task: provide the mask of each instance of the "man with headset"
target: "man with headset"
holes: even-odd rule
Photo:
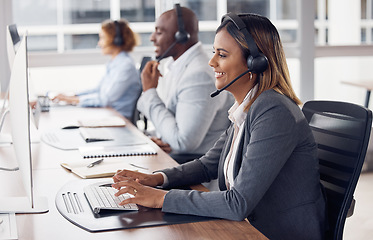
[[[156,20],[155,31],[149,39],[154,43],[157,61],[148,62],[143,71],[141,76],[143,92],[138,101],[137,107],[154,125],[157,135],[151,139],[167,152],[177,161],[181,163],[197,158],[205,153],[210,149],[221,134],[229,125],[227,112],[233,103],[233,99],[231,95],[225,92],[213,99],[209,95],[216,89],[213,70],[208,64],[208,57],[204,51],[201,44],[198,40],[198,21],[195,14],[189,9],[176,4],[174,9],[165,12]],[[166,57],[172,57],[171,62],[168,66],[168,72],[162,76],[158,69],[159,61]]]

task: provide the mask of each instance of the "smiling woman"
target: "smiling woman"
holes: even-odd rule
[[[244,95],[235,100],[241,103],[244,97],[246,95],[242,89],[251,89],[253,86],[253,81],[247,81],[248,78],[252,77],[252,75],[248,70],[246,60],[245,60],[240,48],[237,44],[234,38],[224,29],[220,31],[216,34],[214,45],[214,54],[209,63],[214,69],[216,81],[215,84],[217,89],[221,89],[226,86],[235,79],[242,74],[246,73],[235,81],[235,83],[226,88],[229,92],[238,94],[238,90],[242,91]]]
[[[316,156],[316,144],[307,121],[298,106],[300,102],[292,89],[282,46],[277,30],[267,18],[253,14],[242,14],[236,15],[231,13],[224,16],[221,24],[217,30],[214,43],[214,54],[209,63],[214,68],[217,88],[222,89],[227,86],[226,90],[232,93],[236,101],[229,111],[230,126],[221,136],[212,148],[202,157],[174,168],[162,170],[153,174],[145,174],[124,170],[116,173],[113,187],[118,189],[118,195],[136,190],[135,197],[122,202],[122,204],[132,203],[160,209],[165,212],[188,214],[238,220],[248,219],[251,224],[270,239],[323,239],[326,226],[325,215],[325,200],[319,180],[318,160]],[[159,186],[170,188],[181,186],[187,186],[210,181],[218,178],[220,191],[206,192],[199,192],[195,190],[180,190],[174,189],[167,191],[152,187]]]

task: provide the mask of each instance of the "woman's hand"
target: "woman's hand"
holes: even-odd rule
[[[145,186],[138,182],[137,180],[126,177],[122,177],[116,174],[116,181],[112,186],[112,187],[119,190],[114,196],[119,196],[126,193],[130,193],[135,197],[129,198],[118,204],[123,205],[133,203],[143,206],[151,208],[162,208],[164,200],[164,198],[167,193],[167,191],[150,187],[149,186]]]
[[[68,96],[63,94],[59,94],[53,98],[52,101],[55,102],[66,102],[68,104],[77,105],[79,102],[79,97],[75,96]]]
[[[162,185],[164,181],[162,174],[158,173],[152,174],[147,174],[139,172],[127,170],[118,170],[116,174],[113,177],[114,184],[124,180],[132,180],[137,182],[143,185],[154,187],[157,186]]]

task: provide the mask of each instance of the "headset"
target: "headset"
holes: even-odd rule
[[[174,5],[174,8],[176,12],[177,18],[178,30],[175,34],[175,40],[168,48],[159,58],[158,56],[157,62],[158,62],[164,58],[168,53],[177,43],[182,44],[184,44],[188,42],[190,38],[190,34],[185,30],[183,18],[182,14],[182,10],[180,4],[178,4],[178,3]]]
[[[114,21],[115,28],[115,32],[116,32],[113,40],[113,44],[116,46],[120,46],[124,44],[121,28],[120,23],[118,21]]]
[[[210,95],[211,97],[215,97],[221,92],[230,86],[240,78],[249,72],[254,72],[252,73],[260,74],[264,72],[268,67],[268,60],[266,56],[260,52],[252,36],[247,29],[246,25],[239,16],[244,16],[248,14],[239,14],[239,15],[232,13],[228,13],[222,17],[221,23],[224,23],[226,21],[231,21],[242,34],[243,34],[249,49],[250,54],[247,59],[247,64],[248,70],[241,74],[221,89],[217,90]]]
[[[190,38],[190,34],[185,30],[183,18],[182,14],[182,10],[180,4],[175,4],[174,9],[175,7],[176,14],[177,16],[178,30],[175,34],[175,41],[178,43],[183,44],[187,42]]]

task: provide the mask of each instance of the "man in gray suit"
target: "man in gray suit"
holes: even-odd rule
[[[164,13],[156,20],[155,30],[150,39],[156,47],[155,52],[157,58],[169,57],[168,72],[160,79],[158,68],[159,63],[155,61],[148,62],[141,75],[143,92],[138,101],[137,107],[154,125],[157,136],[152,138],[163,150],[170,153],[172,157],[180,163],[197,158],[206,153],[224,130],[229,126],[228,114],[227,112],[233,103],[233,99],[229,93],[225,93],[214,99],[210,99],[210,93],[215,90],[214,79],[214,74],[208,63],[209,59],[198,40],[198,21],[193,11],[184,7],[176,7]]]

